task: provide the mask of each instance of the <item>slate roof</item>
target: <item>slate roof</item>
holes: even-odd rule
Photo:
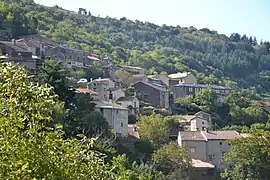
[[[31,52],[31,50],[26,44],[22,42],[18,42],[16,41],[15,45],[13,42],[7,41],[0,41],[0,43],[1,43],[8,47],[13,49],[17,52]]]
[[[140,83],[144,84],[145,85],[149,86],[160,91],[166,91],[166,88],[164,86],[160,85],[158,85],[160,86],[149,83],[141,81],[138,82],[133,85]]]
[[[228,90],[232,89],[230,87],[215,85],[199,84],[193,84],[185,83],[181,83],[173,86],[178,87],[191,87],[204,88],[208,88],[219,89]]]

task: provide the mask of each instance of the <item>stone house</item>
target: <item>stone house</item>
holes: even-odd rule
[[[139,102],[138,98],[130,96],[126,97],[121,97],[116,100],[117,103],[122,104],[120,105],[128,109],[129,111],[129,115],[135,115],[138,111],[139,113]]]
[[[218,97],[217,101],[223,102],[225,97],[229,94],[232,89],[229,87],[214,85],[199,84],[195,84],[179,83],[181,84],[174,85],[173,88],[173,96],[174,102],[175,102],[178,97],[194,96],[203,89],[211,88],[212,89],[215,91]]]
[[[50,59],[64,62],[64,66],[65,65],[69,68],[75,67],[78,68],[90,68],[95,60],[89,57],[90,52],[82,50],[79,46],[78,49],[72,48],[67,45],[60,45],[58,46],[57,46],[47,50],[46,53],[46,57],[49,57]]]
[[[34,55],[43,59],[44,59],[46,58],[46,54],[48,50],[55,47],[59,45],[58,43],[54,41],[50,38],[40,35],[36,34],[38,35],[30,35],[19,37],[22,38],[17,41],[22,42],[26,44],[31,50],[33,55]]]
[[[225,153],[230,151],[231,146],[228,140],[235,138],[239,138],[244,137],[244,136],[236,131],[211,131],[205,130],[207,131],[180,131],[178,135],[178,142],[179,146],[185,147],[191,157],[191,158],[198,159],[205,162],[209,162],[215,165],[217,171],[222,171],[227,166],[221,162],[223,158]]]
[[[211,115],[205,112],[201,111],[193,115],[183,115],[182,117],[184,120],[184,129],[188,131],[202,131],[208,129],[208,130],[212,130],[212,124]]]
[[[33,71],[35,71],[37,67],[37,65],[42,63],[42,60],[39,58],[35,56],[33,56],[31,50],[25,43],[16,41],[14,38],[11,42],[9,41],[0,41],[0,49],[3,55],[0,58],[1,60],[6,61],[12,61],[16,63],[18,63],[24,66]]]
[[[121,97],[124,97],[125,95],[124,91],[119,87],[117,87],[115,82],[108,78],[99,78],[97,79],[91,80],[87,85],[88,88],[92,90],[97,92],[99,95],[100,100],[103,100],[107,101],[112,100],[112,101],[116,100]]]
[[[90,94],[93,99],[93,101],[91,101],[97,105],[95,107],[97,111],[101,112],[104,117],[107,121],[111,128],[115,130],[118,136],[122,136],[126,137],[128,134],[128,109],[121,106],[115,103],[100,100],[99,97],[98,93],[90,89],[86,88],[78,88],[77,87],[76,92],[82,93],[86,93]]]
[[[121,106],[117,104],[110,102],[104,101],[100,101],[93,101],[96,105],[96,107],[97,111],[101,112],[109,124],[112,129],[115,130],[118,136],[127,137],[128,135],[128,109]]]
[[[197,78],[190,72],[185,72],[181,73],[179,72],[177,73],[168,75],[169,81],[169,86],[173,86],[178,84],[181,83],[196,84],[197,84]]]
[[[152,84],[145,82],[141,81],[136,83],[133,85],[135,91],[140,94],[141,97],[143,101],[150,103],[154,106],[164,108],[169,108],[169,94],[166,87],[156,84]]]
[[[123,97],[125,97],[125,93],[122,88],[118,87],[111,87],[107,89],[107,96],[106,94],[107,99],[105,100],[109,101],[110,100],[115,101],[120,98]]]

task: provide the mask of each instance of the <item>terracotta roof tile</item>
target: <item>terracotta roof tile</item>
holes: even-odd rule
[[[76,91],[82,93],[88,93],[92,95],[98,95],[98,93],[90,89],[84,88],[77,88]]]

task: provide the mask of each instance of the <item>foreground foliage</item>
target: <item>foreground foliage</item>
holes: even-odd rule
[[[159,179],[155,177],[162,177],[162,173],[157,171],[150,166],[144,170],[142,174],[123,162],[128,161],[123,157],[114,157],[112,162],[104,162],[105,156],[99,152],[95,143],[94,139],[90,139],[85,136],[81,136],[81,140],[76,139],[71,137],[66,140],[63,129],[61,125],[51,126],[53,110],[58,98],[53,92],[53,88],[45,85],[38,86],[31,82],[24,69],[15,65],[8,63],[0,63],[0,79],[1,83],[0,90],[0,154],[0,179],[43,179],[60,180],[64,179],[68,180],[83,179],[87,180],[92,179]]]
[[[233,165],[232,168],[227,168],[222,177],[236,180],[249,179],[267,180],[270,176],[270,132],[261,130],[255,130],[250,137],[231,140],[230,142],[232,146],[230,153],[225,154],[225,158],[224,162],[229,165]]]

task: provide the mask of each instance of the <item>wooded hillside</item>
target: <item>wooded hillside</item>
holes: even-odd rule
[[[23,34],[31,34],[37,29],[42,34],[51,37],[55,40],[75,46],[79,43],[86,50],[90,49],[95,53],[103,57],[110,56],[117,63],[122,63],[144,67],[149,69],[149,73],[162,72],[173,73],[173,72],[190,70],[195,72],[201,83],[211,83],[234,86],[236,82],[239,87],[248,89],[255,94],[260,93],[267,93],[270,89],[270,42],[258,42],[255,37],[233,33],[229,37],[206,28],[198,29],[194,27],[166,26],[167,25],[160,26],[147,22],[133,21],[129,20],[124,17],[119,20],[109,17],[104,18],[92,16],[91,11],[81,8],[78,13],[65,10],[57,6],[51,7],[47,7],[35,4],[32,0],[24,0],[23,2],[18,0],[16,4],[1,4],[2,20],[0,29],[11,29],[13,37]],[[7,2],[16,2],[16,0],[10,0]]]

